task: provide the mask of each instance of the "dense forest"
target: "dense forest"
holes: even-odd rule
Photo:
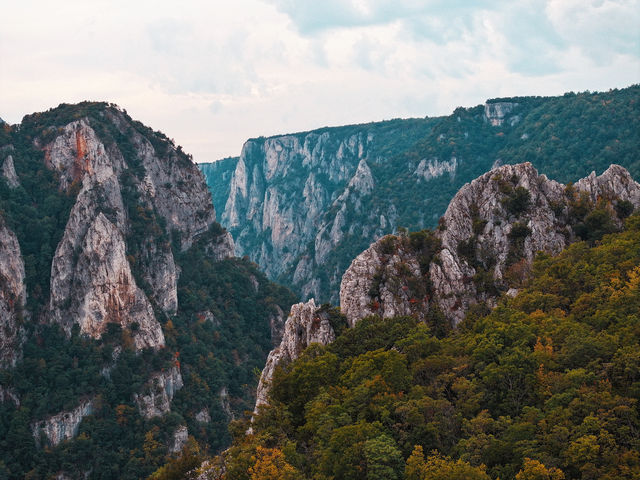
[[[244,435],[248,423],[233,423],[234,442],[226,457],[226,480],[255,479],[478,479],[628,479],[640,477],[640,417],[638,411],[640,384],[640,215],[628,217],[624,231],[575,243],[556,257],[540,254],[533,265],[532,274],[515,298],[505,298],[491,311],[480,305],[472,310],[457,330],[438,333],[408,316],[382,320],[374,316],[361,321],[352,329],[344,329],[335,342],[327,346],[311,345],[298,360],[275,372],[269,403],[253,421],[253,435]]]
[[[24,329],[23,355],[14,368],[0,369],[0,478],[60,478],[129,479],[145,478],[167,461],[174,432],[181,425],[187,425],[192,444],[201,444],[204,452],[215,453],[229,444],[228,420],[252,407],[257,380],[255,372],[263,366],[268,351],[272,348],[270,318],[280,309],[286,311],[296,298],[286,289],[272,283],[249,261],[232,257],[216,263],[208,251],[209,242],[225,232],[216,222],[189,249],[182,251],[178,232],[169,230],[165,220],[147,203],[143,202],[136,186],[146,174],[134,142],[107,120],[105,113],[116,106],[88,102],[78,105],[64,105],[46,112],[27,116],[19,126],[0,126],[0,160],[11,154],[20,183],[13,188],[0,176],[0,214],[18,238],[26,270],[27,300],[20,327]],[[181,272],[178,284],[178,312],[167,316],[154,304],[155,315],[161,323],[166,343],[163,349],[134,351],[130,331],[113,322],[99,340],[80,334],[76,324],[69,337],[59,325],[46,322],[52,261],[80,187],[77,183],[61,191],[57,172],[47,167],[42,147],[55,138],[66,124],[85,118],[107,148],[116,148],[125,158],[127,167],[120,176],[127,221],[126,240],[128,259],[138,284],[153,298],[140,270],[142,248],[151,241],[170,245]],[[174,394],[169,414],[144,419],[133,396],[144,391],[152,373],[169,371],[178,366],[184,386]],[[43,436],[34,435],[34,422],[73,408],[91,398],[93,411],[82,420],[76,437],[53,447]],[[190,157],[163,135],[129,118],[124,112],[129,126],[150,141],[157,156],[176,151],[178,162],[192,163]]]

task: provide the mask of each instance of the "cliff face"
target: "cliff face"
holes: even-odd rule
[[[237,255],[248,255],[263,268],[270,277],[294,286],[304,297],[337,300],[337,286],[350,257],[372,240],[395,228],[397,215],[393,205],[381,205],[370,209],[377,183],[371,162],[384,163],[387,153],[381,149],[397,137],[409,143],[429,131],[431,121],[415,120],[328,129],[293,135],[251,140],[245,144],[230,181],[229,192],[220,221],[234,235]]]
[[[463,319],[470,306],[482,301],[492,305],[500,294],[518,286],[526,278],[529,266],[538,251],[556,254],[577,238],[585,224],[593,230],[599,227],[594,222],[597,215],[587,213],[598,208],[612,219],[611,229],[620,224],[617,207],[627,202],[636,208],[640,207],[640,187],[623,167],[613,165],[600,176],[591,175],[577,182],[570,188],[538,174],[530,163],[501,166],[485,174],[462,188],[453,198],[431,243],[430,262],[425,266],[425,258],[415,247],[416,233],[408,237],[386,237],[378,241],[356,258],[343,277],[340,294],[342,310],[352,325],[361,318],[374,313],[387,317],[410,314],[422,319],[435,305],[454,326]],[[581,218],[576,217],[579,206],[586,209]]]
[[[184,386],[183,380],[178,366],[174,366],[169,370],[153,374],[143,388],[142,392],[134,395],[134,399],[142,416],[147,419],[161,416],[170,411],[171,402],[176,392]]]
[[[166,144],[164,153],[157,152],[149,139],[138,132],[121,112],[115,109],[107,109],[102,116],[114,135],[126,139],[126,144],[111,142],[105,145],[86,118],[69,123],[55,139],[42,146],[48,166],[58,172],[61,190],[67,191],[77,184],[80,188],[52,264],[51,277],[50,318],[59,323],[69,332],[74,323],[80,324],[81,332],[99,339],[109,321],[128,328],[135,324],[133,335],[136,348],[159,347],[165,344],[162,330],[153,313],[151,301],[167,314],[175,314],[177,307],[177,289],[178,273],[169,242],[159,240],[157,231],[132,231],[131,211],[149,216],[154,214],[164,222],[168,231],[178,232],[183,251],[192,245],[196,237],[207,231],[215,222],[215,212],[201,174],[195,165],[181,157],[176,150]],[[129,264],[127,239],[132,233],[144,237],[134,259],[149,290],[146,295],[137,284]],[[232,255],[234,242],[226,232],[211,241],[211,256],[217,261]],[[137,199],[138,206],[125,205],[123,195]]]
[[[0,215],[0,286],[0,344],[0,367],[13,366],[21,354],[22,320],[26,297],[25,278],[25,269],[18,241],[15,235],[6,225],[4,220]]]
[[[61,413],[48,417],[44,420],[36,422],[31,425],[32,432],[36,442],[40,442],[41,435],[44,435],[49,445],[55,446],[64,440],[69,440],[73,438],[77,435],[80,424],[85,416],[92,415],[93,409],[93,400],[85,400],[77,407],[70,411]]]
[[[451,115],[439,118],[385,122],[317,130],[299,134],[249,140],[245,145],[239,160],[228,161],[210,174],[212,187],[221,192],[221,223],[230,230],[237,243],[237,254],[247,255],[261,266],[271,278],[293,288],[305,299],[312,297],[321,302],[338,303],[341,278],[354,257],[376,240],[403,227],[413,231],[436,226],[452,198],[464,184],[500,165],[529,161],[541,172],[555,179],[574,182],[593,171],[602,172],[613,162],[619,163],[636,176],[640,173],[640,164],[633,154],[640,144],[640,117],[634,102],[639,88],[600,94],[567,95],[560,97],[525,97],[489,100],[486,104],[468,108],[457,108]],[[235,163],[235,169],[227,184],[228,167]],[[627,125],[621,131],[615,125]]]
[[[335,338],[335,333],[326,314],[319,311],[313,299],[305,303],[300,303],[292,306],[290,314],[285,323],[281,344],[270,352],[258,383],[255,411],[261,406],[268,403],[268,393],[275,369],[279,365],[288,363],[298,358],[305,348],[312,343],[318,343],[324,345],[332,342]]]

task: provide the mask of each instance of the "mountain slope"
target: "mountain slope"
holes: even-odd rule
[[[234,236],[238,255],[247,254],[263,268],[270,277],[290,286],[306,298],[337,303],[340,280],[351,259],[375,240],[402,227],[415,230],[435,226],[459,187],[499,165],[530,162],[542,173],[565,184],[594,172],[601,173],[612,163],[623,165],[636,179],[640,174],[640,86],[600,93],[566,94],[560,97],[524,97],[489,100],[486,105],[456,109],[451,116],[429,119],[403,120],[316,130],[312,132],[248,140],[229,183],[229,192],[220,221]]]
[[[250,262],[233,258],[233,240],[219,224],[202,174],[188,156],[165,136],[135,121],[115,105],[85,102],[26,116],[20,125],[3,125],[0,134],[0,274],[3,280],[0,298],[0,361],[0,473],[9,478],[84,478],[144,478],[158,468],[172,452],[179,452],[191,436],[214,451],[228,444],[227,423],[254,403],[255,368],[263,365],[268,351],[279,339],[286,312],[294,299],[290,292],[269,282]]]
[[[446,478],[508,479],[535,478],[636,478],[640,473],[637,403],[640,395],[638,376],[632,373],[638,362],[640,307],[640,218],[637,214],[627,218],[624,232],[606,235],[592,247],[586,240],[573,244],[557,256],[540,255],[533,264],[533,273],[514,298],[503,297],[492,312],[473,311],[455,332],[441,335],[413,317],[365,318],[343,332],[328,346],[312,345],[296,361],[274,371],[269,402],[254,418],[252,435],[238,435],[225,457],[226,480],[249,479],[249,472],[267,471],[270,465],[291,473],[291,478],[407,479]]]

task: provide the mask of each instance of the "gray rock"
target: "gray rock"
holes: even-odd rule
[[[485,119],[493,126],[501,126],[504,122],[504,121],[519,105],[518,103],[510,102],[494,102],[492,103],[486,103],[484,110]],[[513,125],[519,121],[519,117],[514,122],[510,123]]]
[[[100,212],[89,228],[80,246],[77,261],[71,273],[69,297],[60,294],[58,290],[52,288],[52,317],[69,333],[74,322],[78,324],[82,333],[99,339],[110,322],[120,324],[124,328],[129,327],[136,348],[157,348],[164,345],[164,336],[160,325],[153,313],[152,307],[141,289],[137,286],[126,257],[124,238],[119,230]],[[56,254],[55,260],[69,261]],[[56,277],[52,276],[52,285],[56,285]]]
[[[145,385],[142,392],[134,394],[134,399],[139,409],[140,413],[144,418],[148,419],[164,415],[170,411],[171,402],[176,392],[183,387],[183,380],[178,366],[173,366],[171,369],[153,374],[149,380]]]
[[[208,423],[212,420],[210,416],[209,411],[207,408],[203,408],[195,414],[195,419],[197,422],[204,423]]]
[[[69,440],[73,438],[77,435],[80,424],[85,417],[92,414],[93,410],[93,400],[86,400],[73,410],[68,412],[63,412],[49,417],[41,421],[31,424],[31,429],[37,444],[40,442],[41,434],[44,434],[50,446],[56,446],[64,440]]]
[[[7,226],[4,220],[0,215],[0,281],[2,285],[0,292],[0,367],[13,366],[21,356],[21,348],[23,333],[21,322],[23,317],[26,298],[25,277],[25,269],[18,240],[14,233]]]
[[[178,426],[174,432],[168,449],[170,453],[177,453],[181,452],[184,447],[187,443],[188,439],[188,428],[184,425]]]
[[[331,343],[336,337],[327,316],[319,314],[313,298],[306,303],[301,303],[293,305],[285,326],[281,344],[270,352],[260,378],[257,393],[255,412],[257,412],[259,407],[268,403],[268,393],[275,368],[279,365],[288,363],[298,358],[305,348],[312,343],[318,343],[324,345]]]
[[[408,298],[407,292],[412,293],[418,284],[427,285],[427,279],[421,279],[416,256],[407,247],[404,237],[386,237],[376,242],[354,260],[343,276],[340,293],[341,308],[352,326],[361,318],[375,313],[385,317],[410,314],[422,319],[436,301],[437,306],[454,325],[461,321],[471,305],[484,301],[490,306],[495,304],[497,294],[485,290],[479,291],[474,278],[481,267],[500,290],[513,295],[537,252],[558,253],[576,238],[568,219],[568,200],[565,186],[538,174],[530,163],[500,166],[467,184],[454,196],[443,218],[444,229],[436,232],[442,243],[442,248],[429,267],[428,280],[433,298],[420,298],[414,294]],[[640,207],[640,184],[634,181],[623,167],[613,165],[599,177],[594,174],[575,183],[574,187],[578,194],[583,191],[594,203],[602,198],[610,201],[625,200],[631,202],[636,208]],[[515,212],[508,208],[508,197],[519,187],[527,190],[529,197],[528,208]],[[516,262],[508,262],[515,248],[512,233],[518,229],[525,233]],[[471,259],[462,255],[460,245],[470,245]],[[386,246],[393,238],[396,246],[390,251]]]
[[[13,158],[10,154],[5,159],[2,165],[2,175],[6,180],[9,187],[14,188],[18,187],[20,184],[14,165]]]

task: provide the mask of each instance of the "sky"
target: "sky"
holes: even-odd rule
[[[0,117],[10,123],[19,123],[24,115],[68,103],[91,100],[117,103],[134,118],[171,137],[200,163],[238,155],[246,139],[324,127],[397,118],[447,115],[459,106],[475,106],[492,97],[523,95],[558,95],[568,91],[602,91],[640,83],[640,0],[236,0],[128,1],[115,0],[4,1],[0,23]]]

